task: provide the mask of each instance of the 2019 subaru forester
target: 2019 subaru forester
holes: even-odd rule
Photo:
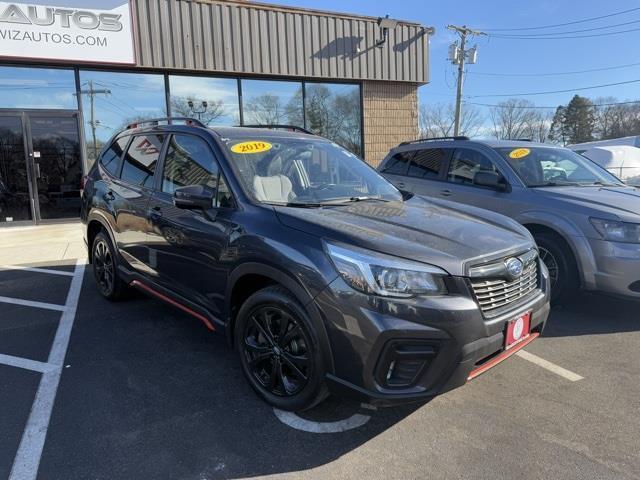
[[[225,335],[238,351],[246,378],[262,398],[280,409],[299,410],[314,406],[331,391],[373,401],[389,403],[427,398],[465,383],[536,338],[544,327],[549,311],[549,278],[532,238],[524,228],[504,216],[439,200],[428,201],[399,190],[360,159],[331,141],[301,131],[231,127],[207,128],[192,119],[136,124],[114,136],[91,170],[84,190],[82,215],[93,270],[100,294],[109,299],[118,299],[131,286],[165,301],[201,320],[208,329]]]

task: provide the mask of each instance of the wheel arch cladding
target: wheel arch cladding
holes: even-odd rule
[[[320,342],[320,346],[329,374],[334,372],[334,363],[328,335],[323,318],[310,293],[294,277],[283,271],[269,265],[258,263],[245,263],[236,268],[230,275],[226,296],[226,312],[227,326],[226,330],[229,343],[233,346],[233,332],[237,313],[242,303],[254,293],[269,286],[279,285],[287,290],[301,305],[306,311],[312,322],[312,326]]]
[[[88,257],[89,263],[92,263],[92,248],[94,240],[98,233],[103,230],[107,233],[113,245],[115,245],[112,234],[107,224],[100,217],[96,216],[90,216],[87,225],[87,235],[88,253]]]

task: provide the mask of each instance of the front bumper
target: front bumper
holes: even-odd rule
[[[596,268],[594,274],[594,290],[600,291],[624,297],[640,299],[640,245],[636,244],[612,242],[598,239],[588,239],[595,259]]]
[[[403,300],[369,296],[353,291],[340,277],[316,298],[316,303],[325,318],[334,358],[335,371],[327,376],[329,387],[334,393],[377,404],[392,404],[423,400],[465,384],[472,371],[503,353],[506,323],[524,312],[531,311],[531,333],[542,334],[549,312],[549,281],[546,269],[541,268],[540,289],[516,307],[496,317],[485,319],[473,297],[464,278],[451,278],[448,285],[449,295],[437,297],[426,297]],[[390,360],[402,357],[408,360],[393,366],[405,376],[398,382],[388,376]]]

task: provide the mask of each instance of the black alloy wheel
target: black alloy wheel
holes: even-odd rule
[[[308,346],[310,342],[308,335],[298,322],[288,313],[277,306],[262,306],[253,311],[246,325],[243,337],[243,346],[248,365],[254,378],[270,393],[279,396],[293,396],[302,391],[307,384],[311,375],[313,366],[309,353]]]
[[[117,300],[123,297],[126,287],[120,278],[118,273],[116,260],[114,250],[110,240],[105,232],[101,232],[96,235],[93,243],[92,252],[92,264],[94,276],[100,293],[102,296],[110,300]]]
[[[289,291],[280,286],[274,285],[255,292],[242,304],[237,314],[234,329],[234,343],[240,357],[243,373],[256,393],[271,405],[279,409],[291,411],[299,411],[309,409],[324,400],[329,394],[325,381],[325,360],[317,334],[308,312]]]

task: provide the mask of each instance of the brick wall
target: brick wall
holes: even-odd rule
[[[383,160],[390,148],[397,146],[400,142],[417,138],[418,132],[418,117],[417,84],[402,82],[364,81],[363,86],[365,159],[375,167]]]

